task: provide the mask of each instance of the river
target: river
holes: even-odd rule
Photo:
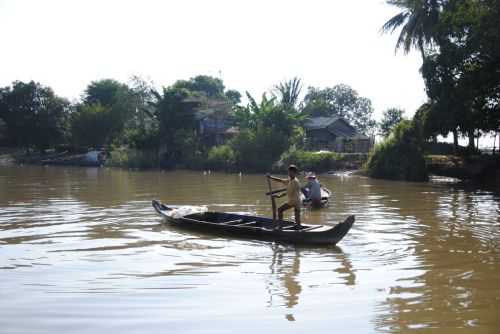
[[[317,211],[302,210],[304,223],[333,225],[351,214],[356,214],[356,222],[349,234],[335,248],[297,247],[253,240],[235,240],[177,230],[164,224],[151,207],[151,198],[170,204],[206,205],[212,210],[271,215],[269,200],[264,196],[267,186],[264,176],[192,172],[129,171],[114,169],[43,167],[0,167],[0,333],[104,333],[112,330],[117,333],[314,333],[397,333],[411,331],[449,333],[497,333],[500,329],[500,195],[492,192],[466,189],[449,179],[434,179],[428,183],[391,182],[346,175],[323,175],[319,180],[335,193],[328,208]]]

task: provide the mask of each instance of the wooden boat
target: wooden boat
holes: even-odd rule
[[[266,240],[297,244],[334,245],[338,243],[350,230],[355,220],[355,216],[350,216],[344,221],[334,226],[314,225],[302,225],[299,227],[295,226],[294,222],[288,221],[282,222],[281,229],[275,229],[276,225],[273,219],[263,217],[219,212],[204,212],[194,213],[179,217],[175,217],[171,214],[174,209],[170,208],[158,201],[153,200],[152,205],[156,212],[161,216],[169,223],[177,227],[201,231],[211,233]]]

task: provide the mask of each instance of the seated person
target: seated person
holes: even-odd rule
[[[321,206],[322,194],[322,189],[329,193],[326,189],[322,188],[321,184],[320,184],[315,175],[311,174],[307,176],[308,182],[302,189],[302,191],[307,200],[311,201],[312,206],[317,207]]]

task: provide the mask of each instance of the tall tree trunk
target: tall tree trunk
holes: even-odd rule
[[[425,64],[426,58],[424,47],[424,44],[422,40],[419,40],[418,45],[419,49],[421,54],[422,60],[423,65],[422,66]]]
[[[470,151],[473,151],[475,146],[474,139],[474,130],[469,130],[468,133],[469,142],[468,143],[468,147]]]
[[[500,135],[498,136],[499,140],[498,150],[500,153]],[[496,133],[498,134],[498,130]]]
[[[493,144],[492,156],[493,155],[495,155],[496,147],[496,142],[497,134],[499,134],[495,131],[494,139]]]

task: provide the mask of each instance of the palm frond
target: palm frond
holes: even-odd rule
[[[398,14],[393,17],[384,24],[381,29],[381,33],[391,33],[393,32],[402,25],[403,25],[407,18],[409,14],[409,13],[405,11]]]

